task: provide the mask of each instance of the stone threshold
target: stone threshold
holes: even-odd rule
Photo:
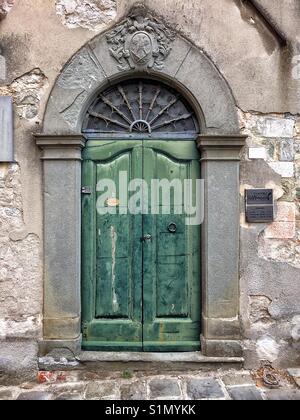
[[[207,363],[244,363],[244,358],[234,357],[206,357],[200,352],[172,353],[154,353],[132,352],[91,352],[87,351],[85,352],[81,352],[77,359],[78,361],[83,363],[94,362],[147,362],[170,363],[172,362],[177,363],[200,363],[198,364]]]

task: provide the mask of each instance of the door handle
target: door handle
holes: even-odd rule
[[[177,232],[177,225],[174,223],[170,223],[168,227],[168,231],[173,234]]]
[[[151,241],[152,239],[152,235],[148,234],[149,235],[146,235],[141,238],[141,242]]]

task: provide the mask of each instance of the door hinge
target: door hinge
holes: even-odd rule
[[[92,187],[89,187],[85,186],[81,188],[81,190],[82,194],[86,194],[88,195],[92,194]]]
[[[84,341],[85,340],[87,340],[88,336],[88,328],[89,324],[88,323],[84,323],[82,327],[82,332]]]

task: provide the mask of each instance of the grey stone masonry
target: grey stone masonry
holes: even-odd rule
[[[86,140],[81,136],[41,136],[36,136],[36,143],[41,148],[44,174],[44,198],[45,242],[44,252],[45,258],[44,269],[45,281],[44,294],[44,341],[41,345],[41,351],[49,351],[51,346],[65,348],[76,352],[77,342],[80,341],[81,329],[80,321],[81,313],[80,285],[81,255],[80,229],[81,223],[81,152]]]
[[[229,387],[228,390],[229,394],[233,400],[237,400],[241,401],[248,400],[248,401],[263,400],[262,393],[254,386],[240,386],[236,387]]]
[[[173,373],[163,372],[156,374],[133,372],[129,379],[127,371],[89,371],[85,369],[74,371],[56,371],[48,372],[44,371],[39,373],[37,382],[25,383],[18,386],[0,387],[0,400],[103,400],[112,401],[173,400],[177,402],[188,400],[251,400],[300,400],[300,389],[291,380],[287,381],[284,373],[281,379],[278,388],[274,389],[265,387],[259,383],[254,381],[254,372],[235,369],[225,370],[221,369],[212,370],[188,371],[181,373]]]
[[[205,220],[202,228],[203,278],[203,309],[202,351],[207,356],[214,357],[218,356],[239,357],[243,354],[242,347],[240,342],[241,334],[239,315],[239,222],[240,214],[239,191],[239,175],[241,150],[245,144],[246,137],[239,135],[224,136],[200,135],[197,142],[201,155],[202,177],[205,181]]]

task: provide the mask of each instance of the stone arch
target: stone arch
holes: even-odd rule
[[[64,68],[56,81],[49,98],[44,119],[43,130],[45,134],[76,134],[80,133],[84,113],[96,93],[111,83],[134,77],[150,77],[164,81],[183,93],[194,107],[202,124],[204,134],[237,134],[239,130],[238,117],[234,98],[226,81],[211,60],[201,51],[180,35],[174,33],[150,15],[143,8],[142,12],[135,11],[115,28],[97,36],[76,53]],[[162,56],[157,64],[136,65],[129,59],[116,57],[117,54],[123,54],[118,50],[115,56],[111,51],[112,44],[117,44],[118,29],[127,24],[135,17],[139,18],[141,12],[144,19],[152,19],[155,24],[159,25],[159,29],[166,32],[163,48],[168,48],[167,54]],[[128,53],[126,44],[123,49]]]
[[[195,111],[201,124],[201,134],[197,141],[201,156],[202,177],[205,181],[205,220],[202,228],[203,302],[202,352],[207,356],[227,358],[231,363],[236,356],[238,362],[242,353],[239,308],[239,222],[240,216],[239,171],[240,152],[245,143],[245,136],[240,135],[238,116],[234,98],[224,78],[206,55],[181,36],[176,34],[144,8],[133,10],[127,18],[111,30],[96,37],[75,54],[59,76],[53,88],[46,109],[42,134],[36,135],[36,143],[41,148],[44,168],[44,253],[45,257],[44,338],[41,344],[41,355],[47,354],[54,348],[68,349],[77,354],[81,352],[81,300],[80,296],[81,280],[81,155],[86,141],[82,133],[82,125],[87,110],[99,91],[110,85],[129,78],[148,77],[167,83],[183,94]]]

